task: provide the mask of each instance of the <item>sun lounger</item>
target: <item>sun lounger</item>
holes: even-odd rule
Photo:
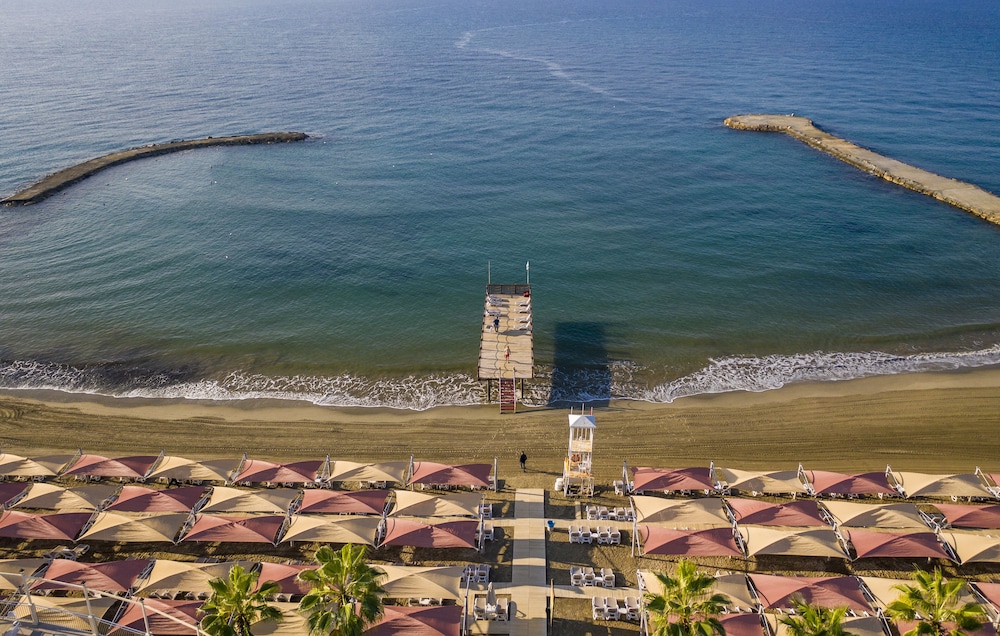
[[[616,585],[616,578],[614,573],[611,568],[601,568],[601,576],[603,580],[603,584],[605,588],[614,588]]]
[[[496,615],[496,620],[501,621],[509,621],[509,600],[506,598],[497,598]]]
[[[604,506],[600,506],[598,510],[598,516],[599,520],[610,520],[610,514],[608,508]]]
[[[476,596],[474,604],[474,616],[476,620],[487,620],[486,609],[486,596]]]
[[[490,566],[486,564],[482,564],[477,567],[476,576],[476,583],[488,583],[489,579]]]
[[[484,522],[482,529],[482,536],[483,540],[488,541],[494,541],[494,529],[492,525]]]
[[[570,525],[569,530],[569,539],[570,543],[583,543],[582,538],[581,529],[577,526]]]
[[[489,503],[485,503],[480,505],[480,515],[485,519],[492,519],[493,505]]]
[[[594,569],[591,567],[584,567],[584,586],[594,586],[596,581],[596,575]]]
[[[603,619],[605,614],[606,597],[594,596],[592,600],[592,616],[594,620]]]
[[[609,544],[613,545],[617,545],[621,543],[621,531],[617,528],[610,528]]]
[[[611,597],[606,597],[605,602],[603,620],[618,620],[620,613],[620,609],[617,603],[617,600]]]
[[[586,526],[582,526],[580,530],[581,534],[581,543],[586,543],[588,544],[592,543],[592,532],[590,528]]]
[[[570,583],[572,586],[576,586],[580,587],[584,586],[584,573],[582,567],[570,566]]]
[[[638,597],[627,596],[624,600],[624,603],[626,611],[626,620],[633,621],[640,621],[640,606]]]

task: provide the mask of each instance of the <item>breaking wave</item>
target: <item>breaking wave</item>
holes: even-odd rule
[[[191,370],[155,370],[119,365],[109,365],[81,368],[68,365],[33,361],[0,361],[0,389],[52,390],[127,398],[177,398],[220,401],[255,399],[299,400],[332,407],[383,407],[420,411],[440,406],[461,406],[485,403],[484,387],[469,374],[437,374],[374,378],[345,374],[334,376],[274,376],[236,371],[219,378],[197,378]],[[982,367],[1000,364],[1000,345],[975,351],[897,355],[882,352],[836,353],[821,352],[757,357],[729,357],[714,359],[695,372],[663,382],[651,380],[655,371],[631,362],[617,361],[601,367],[569,369],[536,369],[536,380],[526,384],[522,402],[532,406],[577,402],[591,403],[614,399],[669,403],[681,397],[737,391],[763,392],[794,383],[847,380],[867,377]]]

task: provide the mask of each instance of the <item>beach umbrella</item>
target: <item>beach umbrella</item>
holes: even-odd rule
[[[267,562],[261,562],[257,586],[254,591],[259,590],[265,583],[273,581],[279,585],[281,594],[298,595],[308,594],[312,584],[298,580],[298,576],[302,571],[317,568],[317,564],[283,564]]]
[[[0,590],[14,590],[20,588],[24,581],[24,576],[31,576],[40,568],[44,565],[48,564],[51,560],[43,558],[18,558],[16,559],[0,559]]]
[[[13,510],[7,510],[0,514],[0,537],[35,539],[47,539],[73,541],[91,517],[91,512],[77,512],[42,514],[27,513]]]
[[[346,481],[401,483],[405,481],[409,466],[409,462],[361,463],[346,461],[333,461],[330,467],[330,474],[327,478],[326,482],[348,482]]]
[[[116,458],[110,458],[99,455],[85,454],[79,456],[70,466],[63,471],[62,475],[72,475],[134,479],[135,480],[142,479],[154,464],[160,459],[160,455],[152,456],[135,456]]]
[[[325,460],[313,460],[282,464],[259,460],[247,460],[238,474],[231,479],[235,483],[261,483],[265,482],[272,483],[314,483],[320,470],[324,466]]]
[[[897,588],[902,585],[911,586],[915,585],[915,581],[911,579],[886,578],[865,576],[860,576],[861,581],[877,607],[883,610],[890,604],[901,597],[903,593]],[[958,604],[977,603],[978,601],[968,587],[965,587],[957,599]]]
[[[995,583],[972,581],[970,584],[988,604],[992,606],[995,615],[1000,613],[1000,583]]]
[[[392,545],[439,548],[465,548],[476,549],[475,534],[479,523],[474,520],[450,521],[435,523],[425,523],[411,519],[395,518],[387,518],[386,523],[386,532],[381,546]]]
[[[105,484],[67,488],[52,483],[38,482],[31,485],[13,507],[36,509],[45,509],[65,511],[94,511],[118,492],[120,486]]]
[[[829,528],[811,528],[741,525],[739,529],[744,538],[749,556],[772,555],[846,558],[835,532]]]
[[[729,522],[729,518],[724,508],[722,498],[703,498],[688,500],[673,500],[660,497],[644,496],[631,496],[632,504],[635,511],[637,521],[645,523],[658,523],[687,526],[703,524],[712,525],[718,525]]]
[[[114,502],[106,507],[105,511],[130,512],[190,512],[205,493],[205,487],[195,486],[160,490],[134,485],[128,485],[123,487]]]
[[[894,472],[893,475],[896,482],[902,489],[906,497],[987,497],[992,498],[993,494],[976,474],[960,474],[942,475],[907,472]]]
[[[497,599],[492,580],[488,583],[486,599],[487,605],[491,606],[495,606],[497,603]]]
[[[716,575],[707,595],[722,594],[729,599],[728,607],[751,609],[757,606],[757,601],[751,594],[746,575],[742,573],[720,573]],[[638,570],[638,577],[642,582],[646,591],[655,595],[663,594],[664,590],[661,583],[654,573],[647,570]]]
[[[21,495],[29,486],[29,483],[17,482],[0,482],[0,506],[7,507],[7,503]]]
[[[253,624],[252,629],[254,636],[304,636],[310,632],[306,615],[299,611],[299,603],[281,602],[274,602],[269,604],[278,609],[282,615],[282,621],[263,621]]]
[[[874,472],[859,474],[849,474],[827,471],[810,471],[803,471],[815,494],[820,496],[839,495],[878,495],[897,494],[896,490],[890,485],[884,472]]]
[[[479,508],[483,500],[481,494],[473,492],[448,494],[444,496],[427,494],[418,491],[396,490],[393,507],[389,514],[393,516],[414,516],[425,517],[448,516],[458,516],[479,517]]]
[[[299,490],[286,488],[280,489],[256,490],[249,491],[236,488],[215,486],[212,490],[210,497],[200,511],[208,513],[222,512],[227,513],[275,513],[282,514],[286,512],[290,504],[299,494]]]
[[[875,616],[845,616],[841,622],[841,626],[844,632],[856,636],[886,636],[881,619]],[[771,628],[769,634],[776,636],[791,636],[788,626],[780,622],[780,616],[771,614],[762,615],[768,622]]]
[[[807,494],[807,490],[799,477],[798,471],[772,471],[768,472],[750,471],[716,467],[715,471],[718,481],[725,483],[727,488],[757,493],[784,494]]]
[[[906,502],[898,503],[882,503],[876,504],[841,501],[825,501],[821,504],[836,520],[839,526],[866,528],[913,528],[928,529],[919,510],[914,504]]]
[[[949,525],[956,528],[967,528],[1000,529],[1000,505],[977,506],[973,505],[937,503],[933,505],[945,516]]]
[[[124,612],[115,624],[121,631],[110,631],[109,636],[139,633],[144,635],[148,621],[149,633],[159,636],[191,636],[199,622],[198,612],[205,601],[167,600],[149,598],[142,601],[145,606],[145,612],[138,601],[126,604]],[[165,617],[164,613],[177,621]]]
[[[226,482],[230,474],[237,469],[240,463],[240,459],[221,459],[198,461],[182,457],[172,456],[165,456],[148,475],[148,479],[168,480],[172,479],[180,481],[197,482],[215,482],[222,483]]]
[[[725,636],[761,636],[765,633],[763,623],[763,615],[755,613],[738,613],[723,615],[717,617],[724,629]]]
[[[374,545],[376,532],[382,518],[370,515],[359,516],[337,515],[294,515],[279,543],[306,542],[335,543],[351,543],[369,545]]]
[[[56,476],[61,465],[68,461],[69,457],[68,455],[59,466],[53,466],[17,455],[6,453],[0,453],[0,476],[11,477],[38,478],[52,477]]]
[[[886,532],[874,530],[851,529],[848,533],[845,529],[846,537],[853,546],[857,555],[854,559],[884,557],[913,558],[937,558],[951,560],[951,556],[943,549],[934,532]]]
[[[851,610],[858,612],[868,611],[872,609],[863,594],[858,579],[850,576],[826,577],[792,577],[757,574],[749,574],[748,576],[764,609],[782,609],[795,608],[791,600],[797,597],[807,604],[827,608],[833,608],[844,606]]]
[[[208,581],[219,578],[226,579],[233,565],[239,565],[248,571],[256,566],[256,562],[242,561],[211,563],[184,562],[171,560],[157,559],[141,584],[137,588],[136,593],[146,593],[155,591],[168,590],[197,593],[213,591]]]
[[[641,492],[649,490],[658,491],[711,491],[715,489],[715,484],[708,467],[672,469],[663,469],[644,467],[633,467],[632,491]]]
[[[1000,563],[1000,539],[995,530],[979,531],[968,530],[964,531],[953,531],[941,533],[944,539],[950,543],[960,563],[964,564],[971,563]]]
[[[386,575],[380,580],[380,584],[386,591],[386,598],[429,598],[458,599],[463,598],[464,593],[461,582],[465,566],[442,566],[432,567],[385,565],[374,566]]]
[[[479,464],[449,465],[430,462],[415,462],[409,485],[418,484],[426,484],[490,488],[491,484],[489,478],[492,468],[492,464]]]
[[[317,513],[334,514],[381,515],[385,508],[385,504],[390,491],[382,490],[336,491],[321,489],[308,489],[304,491],[301,503],[295,513],[300,514],[313,514]]]
[[[239,517],[220,516],[200,514],[191,528],[182,538],[181,542],[228,542],[251,543],[275,543],[275,538],[286,518],[282,515],[263,515]]]
[[[380,621],[365,632],[365,636],[460,636],[463,606],[458,605],[422,607],[385,606],[383,616]]]
[[[189,513],[129,513],[104,511],[98,514],[95,520],[79,540],[98,541],[106,541],[120,543],[174,542],[177,535],[189,517]]]
[[[24,624],[34,624],[37,616],[37,623],[45,626],[45,634],[59,634],[59,628],[65,628],[67,634],[81,634],[81,624],[86,624],[85,618],[81,622],[81,617],[87,617],[89,610],[99,621],[109,616],[122,600],[112,597],[98,597],[86,599],[77,597],[41,596],[31,595],[31,604],[34,608],[34,617],[30,606],[25,602],[17,604],[12,611],[13,616]]]
[[[731,510],[737,523],[742,524],[786,526],[804,527],[811,526],[821,526],[826,527],[828,525],[821,516],[817,502],[809,500],[800,500],[779,504],[753,499],[745,499],[731,498],[724,500]]]
[[[650,525],[640,525],[639,530],[642,541],[643,555],[655,554],[689,556],[726,556],[740,558],[744,556],[735,541],[731,527],[719,527],[690,530],[682,530]]]
[[[31,586],[32,591],[64,589],[74,589],[72,585],[79,586],[84,585],[90,590],[123,594],[130,591],[135,585],[138,578],[148,569],[152,562],[148,559],[134,559],[93,563],[83,563],[67,559],[55,559],[49,566],[44,575],[45,581],[40,581]]]

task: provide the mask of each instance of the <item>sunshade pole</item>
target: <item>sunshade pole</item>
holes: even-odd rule
[[[493,480],[493,491],[497,493],[499,479],[498,476],[498,457],[494,457],[493,475],[494,479]]]
[[[24,568],[20,569],[20,573],[22,580],[22,588],[28,603],[32,624],[36,626],[39,624],[37,610],[31,598],[28,587]]]
[[[143,597],[140,597],[139,600],[140,607],[142,614],[143,622],[146,636],[152,636],[150,628],[147,614]]]
[[[85,584],[81,584],[86,607],[87,609],[88,620],[93,636],[99,636],[98,628],[96,622],[93,612],[88,591]]]

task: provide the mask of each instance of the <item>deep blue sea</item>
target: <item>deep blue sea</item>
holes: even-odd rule
[[[837,135],[896,159],[1000,193],[1000,5],[994,0],[266,0],[4,0],[0,5],[0,194],[7,195],[58,169],[116,150],[162,141],[283,130],[308,132],[306,143],[198,150],[134,162],[101,173],[35,206],[0,209],[0,388],[49,388],[120,396],[307,399],[320,404],[423,408],[484,401],[475,373],[486,280],[523,283],[530,261],[537,377],[525,399],[533,404],[618,398],[663,401],[697,393],[774,388],[792,382],[1000,364],[1000,227],[870,176],[783,135],[729,131],[722,120],[738,112],[796,113]]]

